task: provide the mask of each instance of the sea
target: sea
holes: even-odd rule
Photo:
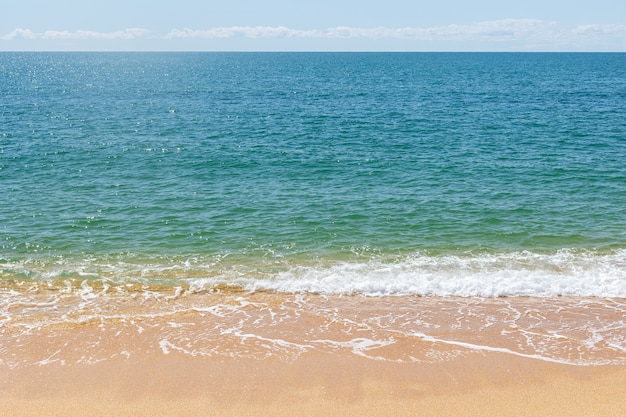
[[[283,294],[289,297],[353,297],[389,303],[396,297],[408,308],[407,297],[494,303],[518,297],[549,300],[564,298],[607,304],[616,315],[611,337],[620,362],[626,362],[626,104],[626,53],[274,53],[4,52],[0,54],[0,328],[5,327],[4,363],[12,363],[6,352],[17,346],[6,339],[18,329],[34,329],[34,311],[58,322],[70,319],[62,301],[74,294],[83,321],[90,303],[110,297],[146,297],[156,294],[178,297],[217,294]],[[172,348],[164,338],[158,342],[164,353]]]

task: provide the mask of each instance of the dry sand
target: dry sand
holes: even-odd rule
[[[17,370],[2,369],[0,383],[2,416],[329,416],[500,416],[609,416],[622,417],[626,415],[626,366],[581,367],[548,363],[497,353],[473,355],[438,364],[402,364],[374,361],[365,358],[327,353],[306,355],[290,363],[278,360],[235,359],[217,360],[194,358],[174,353],[166,356],[137,358],[131,361],[122,359],[95,364],[34,366]]]

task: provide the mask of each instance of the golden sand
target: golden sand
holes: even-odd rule
[[[626,366],[580,367],[544,363],[497,353],[459,359],[441,364],[401,364],[372,361],[364,358],[326,353],[307,355],[291,363],[274,360],[206,360],[173,354],[166,357],[147,357],[130,361],[120,359],[99,364],[65,366],[53,365],[2,372],[0,382],[3,416],[298,416],[357,415],[396,416],[405,415],[428,416],[624,416],[626,412]]]
[[[109,297],[78,302],[70,309],[71,302],[34,312],[32,305],[51,305],[38,301],[6,309],[11,316],[0,328],[0,416],[354,416],[626,416],[626,354],[624,350],[624,300],[564,299],[468,299],[401,297],[377,298],[259,294],[194,295],[178,298],[166,296],[149,299]]]

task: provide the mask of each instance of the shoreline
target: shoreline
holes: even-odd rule
[[[31,294],[28,302],[7,306],[7,318],[0,323],[0,406],[5,416],[225,416],[421,415],[426,416],[624,416],[626,409],[626,350],[624,336],[625,299],[551,298],[368,297],[301,294],[227,292],[212,294],[173,294],[169,291],[132,296],[114,293],[93,297],[71,292],[53,303],[49,292]]]

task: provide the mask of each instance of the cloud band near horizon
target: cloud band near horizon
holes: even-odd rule
[[[172,29],[166,34],[156,34],[152,31],[144,28],[131,28],[110,32],[100,32],[88,30],[48,30],[41,32],[36,32],[29,29],[18,28],[0,37],[2,41],[25,40],[123,40],[154,39],[173,40],[196,39],[215,40],[236,38],[263,39],[289,38],[294,39],[378,39],[432,41],[488,41],[492,42],[507,41],[548,41],[561,42],[567,39],[578,38],[591,38],[605,37],[626,40],[626,25],[616,24],[602,25],[592,24],[580,25],[571,29],[560,28],[556,22],[548,22],[536,19],[502,19],[461,25],[457,24],[428,27],[407,27],[397,28],[377,27],[371,28],[340,26],[330,28],[305,30],[291,28],[284,26],[243,26],[215,27],[207,29]]]
[[[1,37],[2,40],[27,39],[46,39],[50,40],[65,39],[101,39],[112,40],[119,39],[124,40],[135,39],[143,37],[150,33],[150,30],[139,28],[132,28],[111,32],[99,32],[87,30],[65,31],[49,30],[38,33],[28,29],[17,28]]]
[[[483,22],[467,25],[451,25],[426,28],[416,28],[410,27],[394,28],[380,27],[368,28],[339,26],[322,30],[304,30],[294,29],[283,26],[274,27],[262,26],[237,26],[212,28],[207,30],[181,29],[174,29],[165,36],[166,39],[186,39],[190,38],[213,39],[218,39],[239,37],[254,38],[297,38],[320,39],[401,39],[424,40],[469,40],[478,38],[495,40],[500,39],[508,40],[521,36],[544,32],[556,24],[533,19],[505,19],[503,20]]]

